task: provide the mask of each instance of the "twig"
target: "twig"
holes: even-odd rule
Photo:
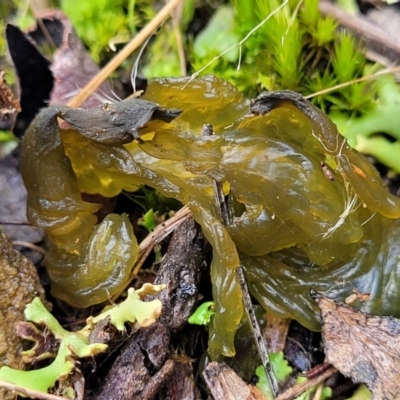
[[[66,398],[55,395],[49,394],[34,390],[21,387],[17,385],[0,380],[0,387],[3,388],[13,391],[14,391],[24,396],[28,396],[28,397],[46,400],[66,400],[64,399]]]
[[[31,226],[33,225],[29,222],[25,222],[11,221],[0,221],[0,225],[7,225],[24,226]]]
[[[187,74],[186,61],[182,33],[180,27],[180,22],[182,18],[183,8],[183,2],[177,8],[172,15],[172,21],[178,52],[180,67],[180,71],[182,76],[186,76]]]
[[[119,291],[112,297],[111,301],[115,301],[122,293],[126,288],[133,280],[137,275],[141,267],[147,258],[153,248],[155,244],[159,243],[185,221],[190,218],[192,214],[190,209],[186,206],[185,206],[169,219],[163,223],[159,225],[140,243],[139,248],[139,258],[124,287]]]
[[[268,351],[265,341],[264,341],[260,327],[256,318],[249,291],[246,282],[242,265],[239,265],[236,270],[237,277],[241,288],[244,306],[247,316],[255,341],[258,352],[273,394],[274,399],[278,394],[279,387],[270,362]],[[222,221],[225,226],[230,225],[229,215],[224,197],[223,188],[221,182],[213,181],[214,196],[217,204],[220,209]],[[212,125],[208,124],[204,124],[202,131],[202,135],[210,136],[214,134]]]
[[[151,21],[126,45],[109,63],[105,65],[101,71],[81,90],[79,94],[72,99],[67,105],[71,107],[78,107],[90,96],[129,55],[140,46],[153,31],[166,20],[174,9],[179,5],[182,0],[172,0],[167,3]]]
[[[324,381],[338,371],[335,369],[337,368],[331,367],[313,379],[310,379],[302,383],[297,384],[287,390],[276,398],[276,400],[291,400],[299,396],[306,391]]]
[[[317,389],[312,400],[321,400],[323,390],[324,386],[323,382],[322,382],[318,384]]]
[[[181,224],[187,219],[191,217],[191,210],[186,206],[185,206],[169,219],[155,228],[153,232],[148,235],[139,245],[140,252],[144,252],[148,246],[156,244],[160,242],[167,236],[171,233]]]
[[[46,251],[42,248],[32,243],[27,242],[25,241],[20,241],[16,240],[11,242],[11,244],[14,246],[19,246],[31,249],[32,250],[34,250],[42,254],[46,254]]]

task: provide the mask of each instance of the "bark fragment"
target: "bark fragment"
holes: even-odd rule
[[[372,316],[355,310],[345,304],[337,304],[328,298],[318,294],[316,298],[321,311],[323,322],[322,334],[325,346],[325,351],[328,361],[332,364],[344,375],[350,377],[356,382],[364,382],[373,393],[373,400],[379,400],[396,399],[400,398],[400,383],[398,377],[398,367],[400,360],[400,320],[389,317]]]
[[[165,393],[165,399],[176,400],[183,398],[197,400],[201,398],[200,394],[195,385],[191,366],[167,359],[170,349],[171,332],[175,332],[184,326],[188,317],[193,311],[197,298],[200,273],[205,264],[207,253],[200,227],[190,218],[182,224],[173,234],[168,250],[161,263],[154,283],[159,284],[163,283],[167,285],[166,289],[156,296],[147,296],[146,300],[157,298],[163,302],[163,312],[158,323],[146,329],[140,330],[130,337],[129,341],[112,367],[100,392],[97,396],[96,400],[138,399],[142,400],[151,399],[158,393]],[[181,397],[184,392],[186,397]]]
[[[210,362],[203,372],[203,376],[212,395],[215,400],[264,400],[265,398],[257,387],[246,384],[235,372],[224,363],[219,364],[215,362]]]
[[[15,332],[15,327],[17,323],[24,320],[23,312],[27,304],[29,303],[37,296],[44,298],[44,291],[39,281],[36,269],[28,259],[12,248],[11,244],[0,233],[0,280],[1,284],[0,299],[0,366],[6,365],[13,368],[20,369],[24,369],[24,365],[21,358],[22,346],[22,340]],[[0,399],[12,399],[15,397],[13,393],[8,393],[4,390],[0,389]]]

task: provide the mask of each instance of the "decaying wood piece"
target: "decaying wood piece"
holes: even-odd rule
[[[246,384],[235,372],[224,363],[210,362],[203,372],[203,376],[212,395],[215,400],[265,400],[265,398],[257,387]]]
[[[117,103],[109,104],[87,110],[85,109],[75,109],[64,106],[55,107],[58,111],[57,116],[67,121],[70,126],[77,130],[84,136],[99,143],[108,144],[115,144],[118,137],[118,144],[129,143],[134,139],[139,138],[138,129],[143,127],[149,121],[153,119],[161,120],[169,122],[178,116],[182,111],[175,109],[164,109],[155,103],[138,99],[132,99]]]
[[[167,285],[166,289],[156,296],[163,304],[163,310],[160,320],[163,323],[172,331],[176,331],[182,328],[193,311],[197,298],[198,289],[197,288],[200,274],[207,264],[207,254],[209,246],[204,239],[200,228],[191,217],[181,225],[175,232],[172,237],[167,253],[161,263],[154,283]]]
[[[108,375],[100,392],[97,396],[97,400],[130,400],[137,397],[140,398],[141,393],[150,379],[150,373],[145,363],[146,356],[148,356],[155,369],[160,369],[166,356],[169,344],[169,334],[166,328],[161,324],[158,323],[150,327],[136,332],[130,339],[115,362]],[[143,397],[142,400],[147,400]]]
[[[17,323],[24,320],[23,313],[26,305],[32,301],[37,296],[44,298],[44,290],[40,284],[36,269],[31,261],[12,248],[11,244],[0,233],[0,280],[1,284],[0,299],[0,366],[6,365],[13,368],[20,369],[24,369],[24,365],[22,361],[21,353],[23,349],[22,344],[22,340],[15,332],[15,327]],[[15,395],[0,388],[0,399],[13,399]]]
[[[196,400],[201,398],[191,372],[191,368],[182,370],[181,364],[167,359],[170,349],[170,332],[176,332],[185,324],[195,305],[198,291],[197,287],[202,269],[206,266],[207,252],[207,246],[203,238],[200,227],[190,218],[186,221],[174,232],[167,252],[160,264],[156,279],[154,284],[164,283],[168,287],[157,296],[151,296],[151,299],[158,298],[163,302],[163,312],[158,323],[149,328],[141,330],[133,334],[112,367],[101,389],[96,398],[109,400],[132,399],[142,400],[151,399],[162,389],[169,394],[169,399],[182,400],[182,390],[172,386],[174,379],[181,388],[185,388],[186,398]],[[176,374],[182,377],[181,383],[177,381]],[[193,384],[189,385],[188,378]]]
[[[163,399],[174,400],[179,400],[183,399],[188,400],[201,400],[202,398],[199,390],[196,386],[195,381],[193,377],[193,371],[191,363],[186,363],[176,362],[174,367],[174,371],[170,378],[165,382],[164,386],[159,395],[159,398]]]
[[[158,372],[153,376],[149,380],[141,393],[137,396],[131,400],[153,399],[161,389],[173,375],[174,371],[174,361],[168,359],[162,366]]]
[[[355,310],[345,304],[338,304],[319,294],[315,296],[320,308],[323,321],[322,334],[325,347],[325,353],[328,361],[338,369],[344,375],[350,377],[356,382],[365,383],[372,392],[374,400],[400,399],[400,385],[398,367],[400,360],[400,320],[389,317],[372,316]]]

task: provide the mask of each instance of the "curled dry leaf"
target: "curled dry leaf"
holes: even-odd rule
[[[365,383],[372,392],[374,400],[400,399],[400,385],[398,367],[400,360],[400,320],[389,317],[372,316],[355,310],[347,305],[336,303],[324,296],[319,294],[315,296],[321,311],[323,322],[322,333],[325,346],[325,351],[328,361],[336,367],[343,375],[351,377],[354,381]]]

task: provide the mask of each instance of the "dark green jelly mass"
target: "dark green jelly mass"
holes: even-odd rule
[[[355,307],[374,314],[400,316],[400,292],[397,276],[400,272],[400,199],[390,194],[375,169],[367,159],[349,147],[332,122],[319,110],[298,94],[288,91],[263,93],[251,103],[229,84],[211,76],[200,79],[160,79],[151,81],[139,111],[133,106],[142,100],[131,100],[120,103],[112,116],[107,113],[112,105],[103,106],[88,130],[84,121],[90,111],[72,110],[65,107],[45,109],[30,126],[23,144],[22,172],[29,193],[28,214],[31,222],[46,229],[52,246],[46,258],[46,265],[53,283],[53,293],[75,305],[85,306],[103,301],[123,286],[137,257],[137,244],[126,216],[110,215],[98,225],[95,215],[98,206],[81,201],[80,192],[96,193],[109,197],[145,184],[188,205],[213,247],[211,274],[216,313],[211,325],[209,347],[212,356],[234,354],[233,338],[243,314],[241,294],[235,271],[239,264],[243,265],[250,290],[262,306],[282,316],[294,318],[311,329],[319,330],[318,309],[308,293],[313,289],[327,294],[336,300],[344,301],[354,290],[369,294],[367,301],[353,303]],[[213,192],[213,180],[221,182],[228,197],[231,221],[227,228],[223,225]],[[59,131],[57,116],[69,121],[75,130]],[[201,135],[203,124],[213,125],[214,135]],[[143,106],[148,114],[143,118]],[[110,126],[110,117],[116,126]]]

